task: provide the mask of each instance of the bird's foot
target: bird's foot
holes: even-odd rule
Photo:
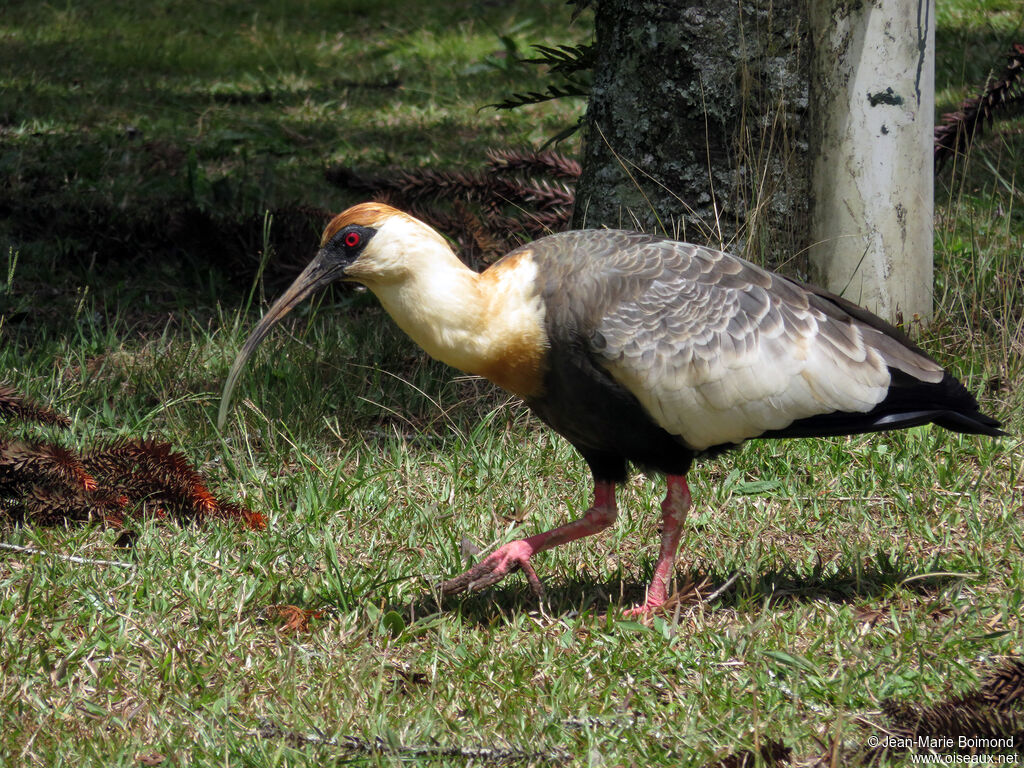
[[[653,600],[648,598],[645,602],[627,609],[623,613],[624,617],[631,619],[641,619],[649,617],[664,607],[665,600]]]
[[[525,540],[517,540],[504,545],[480,562],[463,573],[442,583],[440,587],[441,594],[446,595],[478,590],[494,584],[518,569],[523,571],[533,592],[539,597],[544,596],[544,588],[529,559],[536,550]]]
[[[479,563],[458,576],[440,584],[441,593],[445,595],[481,589],[496,583],[510,573],[518,569],[523,571],[534,594],[540,598],[544,597],[544,588],[529,560],[533,555],[559,545],[591,535],[605,529],[615,521],[617,514],[614,495],[616,485],[612,482],[599,481],[595,483],[594,503],[582,517],[557,528],[506,544]]]

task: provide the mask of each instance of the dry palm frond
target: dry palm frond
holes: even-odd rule
[[[235,503],[221,501],[209,490],[205,480],[183,455],[175,452],[169,443],[152,440],[123,440],[96,451],[85,457],[85,464],[108,484],[133,499],[157,510],[173,513],[179,517],[202,520],[210,518],[235,519],[254,529],[265,529],[266,521],[263,516]]]
[[[502,172],[524,173],[532,175],[539,175],[576,182],[581,173],[581,166],[577,161],[559,153],[551,151],[528,151],[509,149],[488,151],[487,156],[488,167],[495,171]]]
[[[98,520],[115,527],[122,527],[129,502],[127,496],[106,490],[97,490],[93,491],[46,488],[35,486],[23,494],[17,507],[26,518],[38,524],[58,524],[70,520],[82,521]]]
[[[47,407],[34,403],[5,382],[0,382],[0,417],[12,417],[22,421],[27,421],[68,428],[72,422],[67,417]]]
[[[266,517],[262,514],[249,509],[243,505],[233,502],[227,502],[217,499],[217,509],[211,513],[211,517],[230,520],[237,520],[247,527],[254,530],[265,530],[268,524]]]
[[[883,710],[893,727],[894,732],[914,742],[923,738],[942,743],[959,743],[960,739],[980,739],[993,740],[1012,739],[1015,745],[1024,745],[1024,713],[1008,711],[993,707],[979,706],[976,701],[951,701],[928,706],[919,706],[888,701],[883,703]]]
[[[97,482],[87,471],[80,459],[70,451],[58,445],[17,441],[0,442],[0,492],[4,495],[14,495],[27,488],[39,485],[46,487],[66,487],[90,491],[96,490]]]
[[[211,515],[217,509],[217,501],[207,488],[201,475],[195,471],[184,456],[173,451],[170,444],[152,440],[124,440],[87,455],[86,462],[95,472],[133,497],[190,511],[199,516]]]
[[[960,744],[962,736],[968,745],[967,751],[977,751],[976,744],[987,741],[996,744],[1012,743],[1014,750],[1024,748],[1024,659],[1011,659],[1006,664],[987,675],[977,689],[961,696],[930,705],[923,705],[887,700],[881,705],[894,733],[914,744],[922,739],[935,743]]]
[[[1013,44],[1008,57],[1008,63],[999,78],[991,79],[980,96],[965,100],[958,111],[942,116],[942,124],[934,129],[934,159],[936,170],[950,157],[966,151],[975,135],[981,132],[986,123],[991,126],[997,114],[1012,106],[1024,106],[1024,44]]]
[[[1018,707],[1024,710],[1024,659],[1012,659],[986,677],[982,682],[980,689],[982,699],[988,704],[1002,708]]]
[[[212,518],[236,520],[250,528],[261,530],[268,526],[265,517],[239,504],[218,499],[209,489],[205,479],[183,455],[175,452],[170,444],[154,440],[122,440],[81,456],[70,449],[50,441],[7,440],[0,436],[0,513],[44,524],[68,521],[100,520],[109,525],[121,526],[127,516],[137,517],[144,514],[160,517],[172,514],[179,518],[202,521]],[[71,421],[46,407],[32,403],[7,384],[0,384],[0,415],[33,422],[69,426]]]

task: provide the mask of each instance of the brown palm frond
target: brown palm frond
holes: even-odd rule
[[[527,180],[499,178],[492,181],[489,190],[491,198],[502,204],[497,208],[502,208],[507,204],[532,207],[539,211],[572,207],[574,199],[574,192],[563,183],[544,180]]]
[[[882,703],[882,708],[894,733],[915,743],[921,738],[944,743],[959,744],[962,736],[970,744],[976,744],[979,740],[1002,744],[1009,743],[1016,749],[1024,748],[1024,660],[1012,659],[1006,664],[987,675],[978,688],[963,695],[931,705],[925,705],[887,700]]]
[[[934,161],[937,171],[949,157],[965,152],[976,134],[980,134],[986,124],[991,126],[997,114],[1012,106],[1024,106],[1024,44],[1017,43],[1013,45],[1008,55],[1008,63],[999,77],[991,79],[980,96],[965,100],[957,111],[943,115],[941,125],[936,126],[934,133]]]
[[[71,451],[61,446],[52,444],[39,445],[40,452],[51,465],[54,472],[76,487],[88,492],[97,490],[98,485],[95,479],[89,474],[80,458]]]
[[[193,469],[186,457],[173,451],[173,447],[168,443],[155,440],[124,440],[86,456],[86,463],[114,485],[127,491],[130,496],[145,497],[152,502],[160,501],[175,509],[188,510],[201,516],[211,514],[217,510],[217,502],[201,475]]]
[[[243,505],[233,502],[225,502],[218,500],[217,511],[211,516],[219,518],[238,521],[247,527],[254,530],[266,530],[268,522],[265,516],[259,513],[249,509]]]
[[[91,491],[96,490],[97,484],[80,459],[70,451],[58,445],[17,441],[2,441],[0,445],[0,493],[10,494],[37,484],[52,487],[68,486],[72,489]]]
[[[418,201],[444,198],[474,196],[486,191],[490,182],[484,175],[478,172],[458,171],[445,171],[433,169],[418,169],[414,170],[394,169],[383,175],[367,174],[342,166],[327,170],[326,177],[329,182],[349,190],[372,195],[393,195],[406,206]]]
[[[0,382],[0,417],[12,417],[22,421],[26,421],[68,428],[71,424],[71,420],[64,415],[53,410],[46,406],[38,404],[21,394],[7,382]]]
[[[126,497],[115,492],[103,490],[92,491],[34,486],[25,491],[14,508],[28,519],[38,524],[58,524],[65,521],[82,521],[99,520],[116,527],[123,525],[125,514],[129,501]]]
[[[145,514],[160,517],[170,513],[183,518],[203,520],[213,518],[236,520],[253,529],[262,530],[267,527],[266,517],[241,505],[216,499],[203,477],[182,454],[176,453],[169,443],[153,440],[122,440],[80,456],[64,446],[51,442],[35,442],[0,438],[0,513],[23,517],[44,524],[66,520],[79,521],[99,519],[111,525],[122,525],[127,514],[134,516]],[[7,383],[0,381],[0,417],[12,417],[25,421],[68,427],[71,423],[67,417],[27,399]]]
[[[558,152],[508,149],[493,149],[486,152],[488,168],[493,172],[504,173],[523,173],[533,176],[543,176],[575,182],[581,174],[581,167],[579,162]]]
[[[1024,713],[1008,711],[993,707],[978,706],[977,701],[951,701],[929,706],[920,706],[883,701],[883,710],[890,722],[894,732],[914,743],[924,739],[939,743],[959,744],[961,740],[988,740],[1002,742],[1006,739],[1016,747],[1024,746]]]
[[[113,488],[146,507],[147,511],[158,516],[168,513],[184,518],[204,520],[211,518],[237,520],[251,529],[264,530],[268,525],[265,517],[237,503],[220,501],[209,489],[204,478],[182,454],[175,452],[169,443],[151,440],[124,440],[105,447],[86,456],[84,462]]]
[[[555,210],[525,213],[520,218],[501,216],[492,217],[489,221],[491,232],[495,229],[509,233],[522,233],[521,238],[523,243],[555,232],[562,231],[568,227],[572,214],[571,210]]]
[[[395,175],[391,191],[398,193],[405,200],[414,201],[426,199],[447,198],[458,195],[474,196],[487,189],[487,179],[479,173],[443,171],[431,169],[424,169],[420,171],[398,171]]]
[[[471,260],[471,266],[478,270],[500,258],[508,250],[503,243],[495,238],[488,224],[493,217],[482,218],[471,210],[469,206],[460,201],[455,201],[452,206],[453,214],[457,221],[449,231],[456,231],[460,233],[460,250],[464,257]]]
[[[1002,708],[1019,707],[1024,709],[1024,659],[1016,658],[1009,661],[989,675],[981,683],[981,696],[986,703]]]

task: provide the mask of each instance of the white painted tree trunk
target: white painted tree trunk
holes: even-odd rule
[[[840,0],[809,0],[814,49],[811,66],[812,178],[810,263],[814,282],[891,320],[927,322],[932,316],[933,284],[934,0],[864,0],[858,4]]]

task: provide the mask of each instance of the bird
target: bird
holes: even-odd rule
[[[635,470],[666,479],[667,492],[661,505],[660,547],[644,600],[625,613],[645,617],[665,606],[686,515],[692,503],[687,477],[695,460],[713,457],[753,439],[812,438],[901,429],[931,423],[955,432],[993,436],[1005,434],[960,382],[894,326],[845,299],[721,251],[652,234],[624,230],[586,229],[555,233],[518,247],[479,273],[465,266],[442,235],[419,219],[381,202],[364,202],[337,214],[325,227],[316,256],[270,308],[243,343],[226,380],[217,423],[223,428],[232,392],[247,360],[280,319],[315,290],[337,280],[361,284],[373,292],[396,324],[430,356],[468,374],[480,375],[522,399],[538,418],[573,445],[588,466],[593,480],[593,503],[579,519],[503,545],[464,572],[439,584],[443,595],[483,589],[520,570],[537,596],[545,593],[532,561],[539,552],[606,530],[617,518],[616,488]]]

